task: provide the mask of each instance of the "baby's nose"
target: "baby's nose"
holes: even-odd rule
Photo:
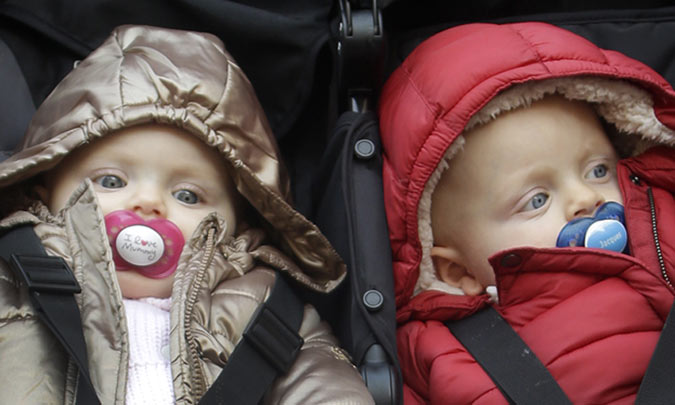
[[[132,211],[143,217],[166,217],[166,207],[160,191],[152,189],[146,189],[136,193],[130,203]]]
[[[592,188],[585,186],[587,187],[578,188],[575,192],[570,202],[567,207],[566,216],[568,221],[579,217],[590,216],[605,202],[604,196]]]

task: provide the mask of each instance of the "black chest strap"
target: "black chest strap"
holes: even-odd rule
[[[489,307],[459,321],[447,321],[446,325],[452,333],[477,361],[495,383],[506,399],[512,404],[571,404],[571,402],[545,367],[537,357],[496,310]]]
[[[545,367],[505,320],[491,306],[471,316],[459,321],[445,323],[453,334],[466,348],[492,379],[508,401],[515,404],[566,404],[570,401]],[[640,405],[653,404],[675,404],[675,390],[672,388],[675,374],[675,302],[666,320],[658,342],[640,386],[635,403]]]
[[[76,398],[77,404],[100,404],[89,374],[87,355],[80,314],[74,295],[80,292],[80,287],[67,263],[62,258],[47,255],[39,239],[34,232],[32,225],[19,226],[0,236],[0,256],[14,272],[18,280],[27,286],[35,310],[40,318],[55,336],[76,364],[79,370]]]
[[[226,366],[200,401],[199,405],[228,404],[254,405],[259,403],[275,379],[286,372],[294,362],[300,351],[303,341],[298,333],[304,314],[304,305],[281,275],[277,273],[275,283],[269,297],[257,310],[231,355]]]
[[[667,318],[659,338],[658,342],[640,386],[635,403],[640,405],[655,404],[675,404],[675,390],[673,386],[675,381],[675,303],[674,303]]]

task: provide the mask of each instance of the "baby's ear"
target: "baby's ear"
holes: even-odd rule
[[[461,289],[465,295],[471,296],[475,296],[484,292],[484,288],[468,270],[462,261],[460,252],[454,248],[441,246],[434,246],[431,250],[431,256],[439,279],[449,285]]]

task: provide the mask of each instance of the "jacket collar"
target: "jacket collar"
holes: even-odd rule
[[[496,254],[489,259],[495,271],[499,300],[498,309],[505,310],[527,302],[547,302],[552,305],[579,292],[603,279],[622,275],[627,269],[638,268],[650,275],[643,278],[638,282],[656,287],[663,287],[663,282],[657,275],[644,270],[644,264],[638,259],[630,256],[604,250],[580,248],[536,248],[528,247],[505,250]],[[397,311],[397,322],[401,323],[411,320],[435,320],[442,321],[462,319],[490,304],[490,297],[486,294],[476,296],[454,295],[435,290],[428,290],[417,295]],[[600,261],[603,266],[597,266]]]

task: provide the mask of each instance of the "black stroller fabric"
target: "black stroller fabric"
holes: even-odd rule
[[[400,371],[396,365],[395,320],[395,304],[393,298],[393,284],[391,255],[382,195],[382,166],[379,136],[376,118],[373,112],[345,112],[337,122],[333,138],[327,149],[329,153],[323,157],[323,167],[320,172],[329,174],[326,179],[316,186],[319,195],[324,197],[318,201],[315,221],[351,269],[346,281],[334,295],[327,297],[310,297],[325,317],[334,325],[339,325],[334,331],[344,346],[352,355],[378,404],[398,403],[401,399]]]
[[[12,52],[6,44],[0,39],[0,78],[5,79],[0,81],[0,113],[0,128],[3,128],[3,135],[0,139],[0,160],[7,158],[23,133],[35,110],[32,98],[29,89],[22,72]]]

